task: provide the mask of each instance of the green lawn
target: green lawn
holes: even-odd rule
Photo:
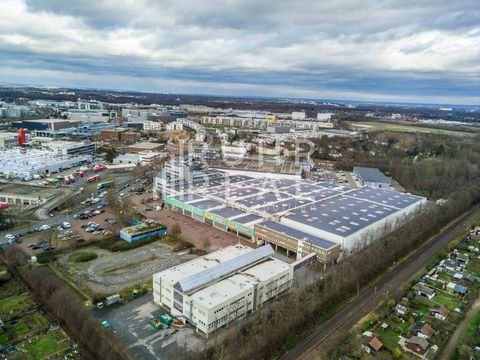
[[[16,295],[0,300],[0,318],[4,319],[6,318],[10,318],[18,314],[20,314],[32,308],[33,307],[33,303],[30,298],[28,294],[22,294],[20,295]]]
[[[413,312],[416,312],[421,314],[424,315],[428,313],[430,309],[434,305],[429,300],[422,298],[420,300],[414,299],[410,302],[410,306]],[[432,305],[426,305],[428,304],[426,303],[430,304]]]
[[[399,334],[389,327],[388,329],[384,330],[379,330],[377,331],[380,336],[380,339],[385,346],[392,351],[396,348],[399,347],[398,340],[399,342]]]
[[[466,268],[467,272],[473,275],[473,276],[480,277],[480,260],[479,260],[475,258],[471,258]]]
[[[449,309],[450,310],[452,310],[459,306],[459,303],[454,296],[450,296],[446,294],[437,292],[437,294],[432,300],[432,302],[438,305],[442,305]]]
[[[4,332],[2,333],[0,333],[0,343],[1,345],[5,345],[9,343],[9,340],[8,333]]]
[[[475,335],[478,328],[479,328],[480,324],[480,312],[476,314],[476,315],[468,325],[468,326],[463,335],[462,333],[461,340],[463,341],[467,338]]]
[[[62,350],[67,348],[70,344],[59,332],[54,332],[40,335],[28,340],[23,343],[23,347],[30,356],[35,360],[41,360],[46,358]]]
[[[15,280],[15,279],[11,279],[7,281],[2,283],[0,287],[0,299],[23,293],[25,289],[21,282]]]
[[[41,314],[37,312],[36,312],[31,315],[30,319],[35,326],[35,327],[40,328],[47,326],[49,323],[48,319],[44,316]]]
[[[25,317],[21,318],[14,327],[14,331],[15,335],[17,338],[29,333],[31,331],[30,327],[29,327]]]
[[[354,127],[362,129],[368,129],[384,131],[406,132],[419,133],[427,133],[441,135],[466,136],[474,136],[476,132],[469,132],[458,130],[460,131],[438,128],[423,127],[416,125],[406,125],[397,123],[375,122],[370,122],[350,122],[349,124]]]

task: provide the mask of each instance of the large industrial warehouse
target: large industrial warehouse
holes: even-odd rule
[[[165,307],[174,316],[181,317],[195,326],[197,330],[207,335],[217,329],[249,313],[253,312],[267,301],[283,293],[290,288],[293,277],[293,267],[277,259],[271,257],[274,253],[272,246],[268,245],[253,249],[240,245],[236,245],[225,248],[155,274],[153,278],[154,302]]]
[[[314,251],[319,261],[332,264],[338,257],[347,256],[397,227],[426,203],[426,199],[422,197],[389,190],[366,187],[356,189],[325,182],[314,183],[301,180],[279,179],[253,179],[247,176],[237,176],[231,180],[219,181],[212,184],[203,184],[184,189],[183,192],[165,197],[166,206],[174,210],[223,230],[248,238],[259,243],[266,242],[287,251],[287,255],[294,254],[299,258]]]
[[[7,177],[14,177],[19,178],[30,177],[37,174],[48,175],[85,163],[90,163],[92,160],[92,155],[80,155],[76,156],[70,155],[60,155],[52,151],[33,149],[25,149],[16,148],[6,150],[0,153],[0,173]]]

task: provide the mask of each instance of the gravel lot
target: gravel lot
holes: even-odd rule
[[[84,263],[70,263],[69,256],[75,252],[70,253],[63,256],[57,260],[58,264],[71,276],[79,282],[85,285],[95,293],[106,294],[111,294],[116,293],[126,288],[134,286],[143,281],[150,281],[153,274],[197,257],[197,255],[190,254],[186,251],[176,253],[172,251],[170,247],[158,241],[138,248],[127,251],[114,253],[99,248],[94,246],[83,248],[77,251],[95,252],[98,256],[97,259]]]

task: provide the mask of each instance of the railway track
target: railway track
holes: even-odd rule
[[[452,240],[463,233],[468,223],[480,210],[479,204],[459,217],[430,240],[415,251],[384,276],[362,291],[358,296],[332,317],[280,358],[281,360],[318,359],[318,355],[311,353],[314,349],[321,346],[326,350],[354,327],[356,323],[375,309],[381,301],[390,295],[397,296],[401,295],[403,285],[408,281],[438,252]]]

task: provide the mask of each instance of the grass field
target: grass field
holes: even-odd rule
[[[67,338],[57,331],[53,333],[48,333],[37,336],[29,340],[24,342],[22,346],[32,359],[37,360],[41,360],[46,358],[62,350],[67,349],[70,344]]]
[[[424,133],[441,135],[458,136],[474,136],[475,132],[473,131],[469,132],[460,130],[459,131],[439,128],[435,128],[425,127],[417,125],[407,125],[395,123],[377,122],[349,122],[349,125],[358,129],[376,130],[383,131],[403,132],[420,133]]]
[[[33,307],[33,303],[30,298],[28,294],[22,294],[20,295],[16,295],[0,300],[0,317],[4,319],[9,318],[27,311]]]
[[[464,334],[462,334],[461,339],[463,341],[469,337],[472,337],[478,334],[478,330],[480,326],[480,311],[472,320],[469,324]]]

